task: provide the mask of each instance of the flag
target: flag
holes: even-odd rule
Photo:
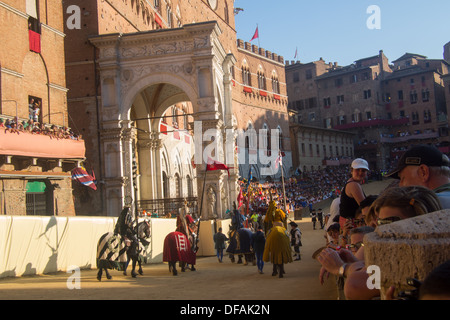
[[[81,167],[78,167],[72,170],[72,179],[77,181],[84,185],[93,189],[93,190],[97,190],[96,186],[94,182],[95,178],[93,176],[89,175],[85,169]]]
[[[251,40],[250,41],[250,42],[255,39],[258,38],[259,38],[258,25],[253,36]]]
[[[280,152],[278,157],[277,158],[275,162],[275,168],[278,169],[278,165],[281,165],[282,167],[282,153]]]
[[[240,208],[242,206],[244,197],[243,198],[242,189],[241,187],[237,198],[238,204],[238,208]]]
[[[296,59],[298,54],[298,48],[296,48],[294,59]]]
[[[229,169],[231,169],[224,164],[210,158],[208,158],[207,167],[206,166],[206,171],[223,170],[227,170],[228,174],[230,176]]]

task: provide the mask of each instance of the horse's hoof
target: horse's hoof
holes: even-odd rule
[[[143,271],[141,270],[137,271],[139,272],[139,275],[143,275]]]
[[[193,265],[191,268],[191,271],[196,271],[196,269]]]
[[[131,276],[134,278],[138,277],[137,276],[137,273],[136,272],[132,272]]]
[[[178,273],[177,270],[173,270],[173,275],[176,276],[177,276]]]
[[[110,275],[108,275],[106,276],[108,280],[111,280],[112,278],[112,276]]]
[[[100,281],[101,281],[101,279],[102,277],[98,275],[97,276],[97,280]]]

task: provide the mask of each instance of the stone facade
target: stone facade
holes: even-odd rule
[[[16,117],[19,122],[29,121],[29,104],[31,97],[40,104],[39,122],[49,127],[53,125],[60,127],[68,126],[67,95],[64,50],[65,35],[62,3],[47,5],[44,0],[26,1],[5,0],[0,2],[0,28],[2,32],[2,45],[0,49],[0,64],[1,68],[0,81],[0,118],[12,120]],[[30,133],[20,133],[17,149],[5,151],[1,145],[0,162],[0,195],[2,202],[0,214],[13,214],[22,215],[29,214],[54,215],[75,215],[70,175],[70,170],[75,167],[82,158],[75,159],[46,157],[38,152],[22,153],[23,145],[36,143]],[[27,191],[27,184],[37,182],[47,185],[45,193],[39,195],[42,199],[39,203],[33,200],[34,195]],[[2,140],[13,134],[1,129]]]
[[[99,178],[99,192],[77,206],[77,211],[87,214],[115,214],[107,208],[114,207],[116,212],[127,196],[132,196],[131,177],[126,178],[132,171],[126,167],[132,162],[116,155],[134,150],[139,167],[139,201],[187,196],[193,184],[194,195],[203,193],[203,165],[197,165],[196,170],[185,160],[197,153],[192,148],[195,143],[192,124],[196,121],[203,121],[203,130],[215,128],[222,132],[222,139],[236,145],[236,134],[226,137],[225,130],[270,129],[278,129],[283,133],[281,145],[286,155],[286,163],[290,164],[290,148],[284,61],[282,57],[236,39],[233,1],[219,1],[214,9],[204,0],[176,1],[86,1],[77,2],[81,10],[81,29],[66,29],[66,71],[69,90],[68,104],[72,120],[86,138],[86,156]],[[236,182],[240,176],[246,176],[249,168],[247,163],[236,163],[236,155],[226,161],[224,149],[217,155],[232,168],[228,179],[226,172],[208,173],[207,187],[213,188],[219,201],[216,209],[223,214],[237,196]],[[191,145],[174,144],[163,134],[160,125],[167,125],[168,137],[187,126],[179,118],[186,119]],[[206,44],[211,46],[210,56],[191,58],[191,52]],[[127,147],[119,140],[125,130],[132,130],[139,128]],[[196,32],[214,21],[216,25],[214,32],[208,36],[196,36]],[[120,49],[120,60],[108,60],[109,55],[115,55],[113,43]],[[116,204],[105,205],[104,199],[115,198]],[[258,84],[257,78],[266,80],[267,86],[262,88]],[[254,165],[258,178],[265,179],[259,173],[260,162]],[[157,146],[152,152],[142,150],[149,145]],[[187,31],[196,41],[187,40]],[[64,3],[64,12],[72,4]],[[138,150],[132,148],[135,141]],[[176,153],[182,161],[176,160]],[[244,148],[248,156],[249,150]]]
[[[374,170],[387,170],[411,144],[434,144],[447,154],[449,150],[445,143],[448,139],[448,112],[446,103],[443,77],[448,73],[448,64],[445,60],[432,59],[416,54],[405,54],[390,65],[387,58],[381,50],[378,55],[358,60],[351,65],[342,67],[335,63],[327,64],[322,60],[304,64],[298,62],[286,63],[286,76],[288,84],[289,108],[293,115],[295,123],[311,125],[321,128],[349,131],[354,134],[355,157],[365,158]]]

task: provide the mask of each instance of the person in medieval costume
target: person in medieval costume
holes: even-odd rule
[[[287,216],[281,209],[277,209],[275,201],[271,201],[264,221],[266,226],[271,226],[267,234],[265,247],[263,257],[264,262],[271,262],[273,265],[273,271],[272,275],[274,276],[278,274],[281,279],[285,273],[283,264],[293,262],[290,244],[290,239],[287,230]]]
[[[139,241],[136,235],[136,231],[133,228],[133,219],[132,215],[130,211],[130,207],[125,206],[119,215],[118,219],[115,226],[114,233],[115,236],[120,235],[122,243],[123,241],[127,249],[127,254],[130,255],[137,254],[139,251]]]
[[[118,219],[115,226],[114,233],[115,235],[119,235],[121,236],[123,240],[137,241],[137,239],[135,235],[135,231],[133,229],[133,219],[130,211],[130,207],[127,206],[123,208],[123,209],[119,215]]]

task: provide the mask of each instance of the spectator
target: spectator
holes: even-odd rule
[[[396,168],[386,175],[389,177],[400,179],[399,186],[410,186],[417,185],[425,187],[434,191],[439,198],[444,209],[450,209],[450,163],[449,158],[433,146],[423,145],[418,145],[405,152],[400,159]]]
[[[421,285],[419,291],[419,300],[450,300],[450,260],[446,261],[434,269],[432,271],[425,279]]]
[[[358,158],[353,161],[351,165],[351,177],[346,183],[341,193],[340,212],[341,219],[340,223],[342,227],[345,223],[345,219],[354,219],[356,211],[359,208],[360,204],[366,197],[362,188],[361,185],[367,177],[367,173],[369,170],[368,164],[366,160]]]
[[[442,207],[435,193],[429,189],[421,186],[413,186],[409,187],[399,187],[391,188],[382,193],[372,205],[371,210],[374,210],[378,217],[377,222],[378,226],[389,223],[440,210]],[[379,295],[379,290],[373,289],[368,289],[366,284],[368,275],[364,266],[360,264],[354,264],[347,267],[342,261],[339,271],[347,277],[344,289],[345,294],[348,299],[370,299]],[[324,263],[329,267],[324,267],[330,272],[328,261]],[[340,255],[337,255],[335,262],[339,265],[338,259]],[[336,272],[335,268],[332,272]]]
[[[29,110],[28,108],[29,112],[29,120],[33,120],[34,118],[34,105],[35,103],[34,98],[31,98],[29,104]]]

